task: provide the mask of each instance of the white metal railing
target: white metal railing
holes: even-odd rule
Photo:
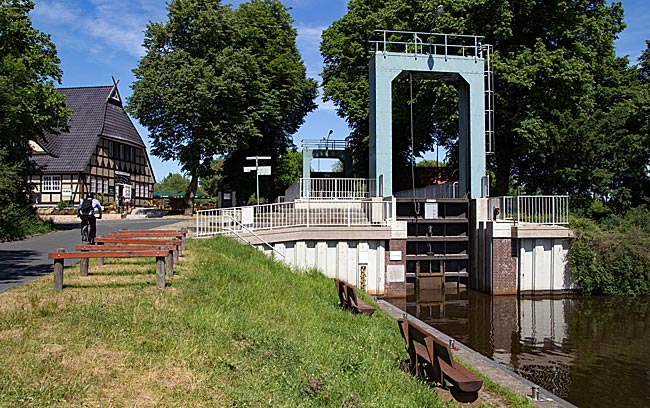
[[[490,218],[498,220],[540,224],[557,225],[569,223],[569,212],[568,203],[569,199],[567,195],[561,196],[507,196],[490,198],[489,203]]]
[[[371,189],[374,189],[374,179],[352,178],[302,178],[300,181],[300,199],[307,200],[365,200],[372,196]]]
[[[280,252],[273,246],[250,229],[238,222],[232,217],[232,221],[236,223],[241,229],[246,231],[257,238],[257,239],[283,258],[286,256]],[[252,244],[247,238],[242,236],[237,230],[231,230],[232,233],[242,240],[252,246]],[[223,216],[228,217],[227,214]]]
[[[268,230],[293,227],[332,226],[386,225],[388,221],[394,217],[395,210],[393,200],[389,198],[385,199],[362,201],[357,200],[337,201],[306,201],[260,205],[244,207],[204,210],[197,211],[196,222],[196,237],[204,237],[225,234],[230,234],[236,231],[251,231]]]
[[[485,38],[481,36],[450,34],[423,32],[395,31],[389,30],[375,30],[375,35],[381,39],[370,41],[374,46],[373,52],[411,54],[415,56],[420,55],[442,55],[446,57],[451,57],[455,56],[466,57],[483,58],[481,41]]]
[[[349,142],[345,140],[330,140],[325,138],[320,140],[314,139],[308,139],[302,140],[302,148],[308,148],[314,150],[346,150],[349,146]]]

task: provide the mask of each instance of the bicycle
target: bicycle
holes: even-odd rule
[[[96,218],[94,215],[80,215],[81,220],[82,218],[82,222],[81,233],[82,243],[86,243],[90,242],[90,220],[89,220],[91,217]]]

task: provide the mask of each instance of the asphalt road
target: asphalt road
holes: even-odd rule
[[[74,251],[74,247],[81,242],[80,223],[58,224],[63,230],[19,241],[0,243],[0,294],[48,274],[53,271],[53,261],[47,258],[48,253],[64,247],[67,252]],[[179,219],[154,219],[132,220],[122,219],[124,220],[98,221],[97,226],[97,236],[104,235],[124,228],[131,229],[149,229],[178,223]],[[66,267],[79,261],[66,260]]]

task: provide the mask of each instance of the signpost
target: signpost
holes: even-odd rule
[[[259,160],[269,160],[272,158],[269,156],[251,156],[245,158],[248,160],[255,160],[255,166],[246,166],[243,168],[245,173],[253,171],[257,172],[256,173],[256,201],[259,206],[259,175],[271,175],[271,166],[259,166]]]

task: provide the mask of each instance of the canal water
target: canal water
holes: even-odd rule
[[[484,355],[579,407],[650,407],[650,298],[610,298],[598,297],[542,298],[494,297],[452,285],[443,290],[424,290],[411,292],[406,299],[389,299],[388,301]]]

